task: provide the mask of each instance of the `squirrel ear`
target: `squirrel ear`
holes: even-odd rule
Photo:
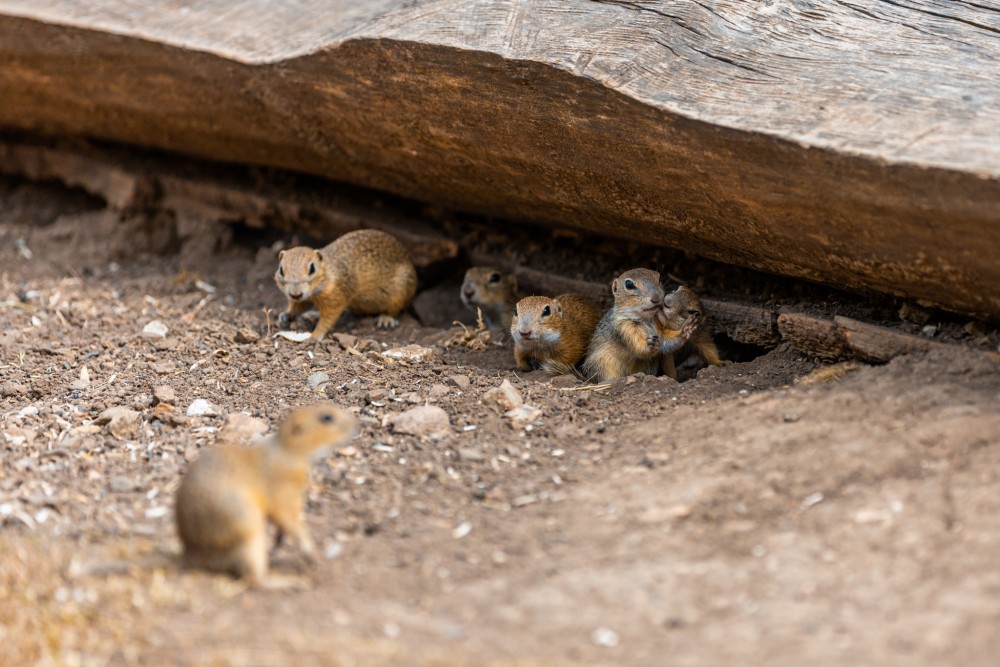
[[[279,261],[282,259],[286,251],[285,250],[281,250],[280,252],[279,250],[278,257]]]
[[[323,257],[322,253],[318,250],[316,250],[315,253],[317,262],[321,262],[323,261]]]
[[[614,293],[618,291],[618,280],[616,279],[614,280],[613,280],[611,288],[612,288],[612,292]]]

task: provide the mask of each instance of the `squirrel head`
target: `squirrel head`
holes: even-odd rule
[[[525,346],[551,346],[558,342],[561,336],[563,320],[563,311],[562,306],[557,299],[540,296],[531,296],[520,300],[514,308],[510,331],[515,344]]]
[[[290,299],[297,301],[310,299],[323,288],[326,277],[326,261],[320,251],[308,247],[301,246],[279,252],[279,265],[274,277],[278,286]]]
[[[700,300],[694,291],[684,286],[680,286],[674,291],[664,296],[662,308],[657,314],[657,319],[660,325],[668,329],[679,330],[689,319],[702,317],[704,312]]]
[[[652,318],[662,308],[664,297],[664,292],[660,282],[660,276],[658,272],[640,268],[630,270],[623,273],[612,282],[612,292],[614,296],[616,309],[634,317],[645,318]]]
[[[333,447],[345,443],[354,437],[358,430],[357,420],[350,412],[330,402],[322,402],[292,410],[282,422],[278,432],[278,438],[282,451],[306,458],[316,458],[329,452]]]
[[[474,310],[475,306],[487,306],[496,304],[513,303],[517,289],[517,282],[514,276],[490,267],[472,267],[466,271],[460,293],[463,304]]]

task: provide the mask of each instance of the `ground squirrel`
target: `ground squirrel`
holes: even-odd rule
[[[278,543],[284,533],[296,540],[303,554],[311,561],[315,561],[315,546],[302,517],[304,494],[308,483],[310,462],[334,446],[350,440],[357,431],[357,420],[348,412],[330,403],[319,403],[292,411],[283,421],[277,434],[256,445],[248,446],[216,446],[203,451],[184,476],[176,496],[176,525],[183,546],[185,565],[230,573],[265,586],[268,567],[267,521],[273,522],[278,528]]]
[[[695,353],[710,365],[719,366],[726,364],[720,356],[704,317],[704,310],[696,293],[688,287],[681,286],[671,293],[665,295],[662,308],[657,314],[656,320],[657,332],[661,340],[661,371],[674,379],[678,378],[674,358],[675,354],[682,355],[686,350]],[[675,346],[679,340],[687,340],[682,346]],[[665,352],[666,347],[672,347],[675,352]],[[689,329],[688,335],[682,335],[683,329]]]
[[[471,267],[465,274],[460,293],[460,297],[464,305],[473,312],[481,311],[485,325],[489,328],[510,328],[513,315],[514,304],[517,300],[517,282],[514,276],[490,267]]]
[[[612,282],[612,291],[615,301],[611,309],[606,312],[598,324],[591,341],[583,367],[585,376],[591,381],[602,382],[637,373],[658,374],[662,355],[670,354],[684,345],[694,328],[694,323],[685,324],[678,332],[669,331],[670,337],[663,340],[657,331],[656,320],[663,307],[664,295],[659,273],[648,269],[632,269],[622,274]]]
[[[514,345],[514,356],[519,370],[527,371],[537,368],[556,374],[575,373],[575,368],[583,358],[595,328],[602,315],[602,309],[589,298],[575,294],[565,294],[554,298],[535,296],[523,298],[515,305],[510,330]]]
[[[377,315],[377,326],[388,329],[399,325],[396,316],[412,301],[417,285],[416,272],[406,250],[393,236],[377,230],[363,229],[346,233],[322,249],[296,247],[279,253],[279,266],[275,275],[275,282],[288,298],[288,308],[279,316],[278,325],[285,328],[298,316],[314,307],[320,311],[320,318],[312,333],[311,340],[320,340],[335,324],[345,309],[364,315]]]

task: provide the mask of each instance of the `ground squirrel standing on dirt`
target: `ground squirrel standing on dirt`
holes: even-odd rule
[[[510,330],[514,345],[514,356],[519,370],[528,371],[536,367],[552,373],[563,374],[574,374],[576,367],[583,358],[595,328],[602,315],[602,308],[586,297],[575,294],[565,294],[555,298],[532,296],[519,300],[514,309]]]
[[[696,293],[688,287],[681,286],[671,293],[665,295],[662,308],[657,314],[656,320],[657,332],[661,340],[661,371],[676,380],[677,374],[674,357],[675,352],[664,352],[668,347],[680,354],[689,350],[701,357],[709,365],[720,366],[725,364],[720,356],[704,317],[704,310]],[[687,340],[682,346],[675,345],[679,340]],[[688,329],[688,335],[683,335],[684,329]]]
[[[508,328],[511,324],[514,305],[517,300],[517,282],[515,277],[490,267],[471,267],[465,274],[460,293],[460,297],[464,305],[473,312],[481,311],[485,325],[489,328]]]
[[[304,494],[308,483],[310,462],[334,446],[350,440],[357,431],[357,420],[348,412],[330,403],[320,403],[292,411],[282,423],[277,434],[258,444],[250,446],[216,446],[203,451],[184,476],[176,496],[176,525],[184,550],[185,564],[245,577],[255,584],[265,585],[268,567],[267,520],[278,527],[278,541],[284,533],[295,539],[304,555],[311,561],[315,559],[315,546],[302,517]]]
[[[394,237],[378,230],[364,229],[347,233],[323,248],[296,247],[279,253],[279,265],[274,280],[288,298],[288,308],[279,316],[278,325],[285,328],[298,316],[314,307],[320,311],[320,318],[312,333],[311,340],[320,340],[335,324],[345,309],[364,315],[377,315],[377,326],[388,329],[399,325],[396,316],[412,301],[417,285],[416,271],[405,248]]]
[[[687,324],[668,339],[662,339],[657,331],[656,320],[663,307],[664,295],[659,273],[648,269],[632,269],[622,274],[611,283],[615,302],[611,309],[606,312],[598,324],[591,341],[583,367],[584,374],[590,381],[603,382],[636,373],[658,374],[662,354],[670,354],[683,346],[694,327]]]

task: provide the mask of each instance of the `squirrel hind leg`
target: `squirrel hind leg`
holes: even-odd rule
[[[236,546],[229,554],[230,564],[229,570],[236,576],[247,580],[251,585],[260,586],[266,582],[268,573],[268,540],[265,530]]]
[[[677,381],[678,377],[675,361],[673,354],[665,354],[661,361],[661,372],[665,375]]]
[[[693,342],[698,355],[708,364],[714,366],[725,366],[727,362],[721,359],[718,349],[710,334],[705,332],[697,337]]]

